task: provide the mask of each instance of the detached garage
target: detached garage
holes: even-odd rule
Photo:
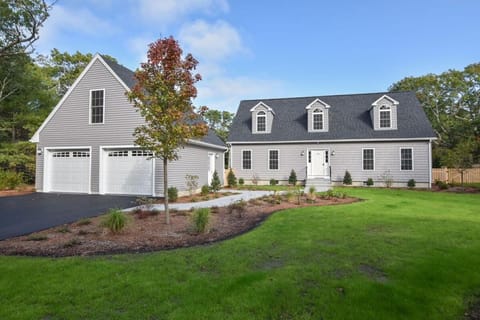
[[[48,149],[46,154],[45,171],[45,187],[46,191],[57,192],[65,192],[86,193],[90,193],[90,168],[91,164],[90,157],[90,149],[77,149],[73,150],[55,149]]]
[[[154,192],[153,188],[154,182],[154,160],[152,159],[153,153],[137,149],[103,149],[102,160],[102,174],[103,193],[110,194],[148,195],[152,195]]]

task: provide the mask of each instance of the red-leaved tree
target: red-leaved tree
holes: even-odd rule
[[[147,56],[148,61],[141,64],[141,68],[135,72],[137,83],[128,95],[129,99],[140,112],[145,120],[145,124],[138,127],[134,130],[135,143],[143,149],[152,151],[155,157],[163,160],[164,188],[166,223],[170,223],[168,200],[168,163],[179,159],[178,151],[188,143],[190,139],[199,138],[207,134],[208,128],[196,111],[191,101],[198,95],[195,83],[201,80],[201,75],[193,74],[198,62],[190,53],[183,57],[183,52],[178,43],[173,37],[158,40],[150,45]],[[203,112],[207,109],[203,107],[199,110]]]

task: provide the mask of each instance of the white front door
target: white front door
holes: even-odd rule
[[[215,169],[215,162],[216,156],[214,153],[210,153],[208,154],[209,158],[209,162],[208,177],[208,185],[210,185],[212,181],[213,176]]]
[[[328,150],[311,150],[309,151],[310,163],[310,175],[314,177],[322,177],[329,176],[329,165]]]

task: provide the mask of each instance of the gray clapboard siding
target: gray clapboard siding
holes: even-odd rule
[[[364,181],[370,178],[380,182],[382,173],[389,171],[395,182],[406,182],[410,179],[414,179],[418,182],[428,183],[430,167],[428,162],[429,145],[428,141],[414,142],[407,141],[403,142],[360,142],[356,143],[282,144],[255,144],[245,145],[233,144],[232,149],[232,166],[238,178],[243,178],[250,181],[254,174],[261,180],[268,180],[272,179],[287,180],[292,169],[296,171],[299,180],[305,180],[307,171],[308,149],[327,149],[335,152],[335,156],[330,156],[331,174],[332,181],[342,181],[346,169],[351,173],[353,181]],[[414,171],[400,171],[400,148],[413,148],[414,166]],[[362,148],[375,148],[375,171],[362,171]],[[279,170],[268,170],[268,152],[271,148],[279,150]],[[241,165],[241,150],[252,150],[252,170],[242,170]]]
[[[92,146],[91,189],[93,193],[99,192],[99,148],[103,145],[133,145],[133,129],[143,123],[143,119],[128,100],[125,94],[125,89],[121,84],[105,67],[101,62],[97,60],[66,99],[45,127],[39,134],[39,147],[65,147]],[[89,124],[89,104],[90,90],[105,89],[105,111],[104,124]],[[41,191],[43,184],[43,155],[37,158],[37,189]]]

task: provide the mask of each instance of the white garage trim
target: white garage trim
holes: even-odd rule
[[[91,194],[91,180],[92,154],[92,150],[91,146],[68,146],[66,147],[44,147],[43,158],[43,192],[51,192],[51,187],[49,184],[51,176],[51,170],[52,168],[50,162],[52,152],[66,150],[88,150],[90,154],[89,158],[88,175],[88,194]]]
[[[106,175],[107,167],[107,163],[108,157],[105,156],[109,151],[123,149],[142,149],[135,145],[112,145],[108,146],[100,146],[99,149],[99,194],[106,194],[107,192],[106,180],[107,174]],[[150,195],[156,196],[155,189],[155,172],[156,160],[154,156],[151,160],[152,164],[151,173],[152,171],[152,179],[151,183],[152,187]]]

